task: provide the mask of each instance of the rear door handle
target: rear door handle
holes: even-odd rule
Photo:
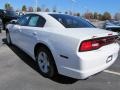
[[[22,30],[20,29],[17,31],[22,32]]]
[[[38,34],[35,32],[31,33],[35,36]]]

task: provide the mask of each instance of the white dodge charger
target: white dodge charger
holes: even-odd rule
[[[100,29],[97,28],[89,22],[81,18],[76,17],[62,14],[44,13],[37,13],[33,12],[35,13],[30,13],[22,16],[16,21],[11,21],[7,26],[6,31],[6,35],[7,41],[9,45],[13,44],[15,45],[24,51],[36,61],[38,65],[40,73],[44,76],[47,77],[51,78],[55,76],[56,74],[57,73],[74,78],[80,79],[84,79],[89,77],[90,76],[100,72],[107,68],[114,63],[117,58],[119,49],[119,45],[116,41],[117,37],[117,33]]]

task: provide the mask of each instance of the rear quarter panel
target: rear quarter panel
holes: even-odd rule
[[[47,39],[47,43],[52,52],[56,63],[58,68],[59,68],[58,71],[60,70],[61,72],[62,67],[65,67],[76,68],[76,69],[81,66],[77,66],[79,62],[80,61],[76,61],[78,60],[77,51],[78,51],[79,39],[74,38],[68,35],[66,35],[65,30],[51,29],[53,28],[49,29],[51,28],[45,30],[45,32],[47,37],[46,41]],[[62,55],[67,57],[69,58],[64,58],[59,55]],[[75,62],[73,61],[76,60]]]

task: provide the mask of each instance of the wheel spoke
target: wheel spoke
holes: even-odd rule
[[[46,63],[47,61],[47,56],[44,52],[43,55],[43,57],[45,61]]]
[[[42,61],[44,59],[42,53],[40,53],[39,56],[39,57]]]
[[[38,63],[40,68],[42,72],[47,73],[48,73],[49,69],[48,71],[49,67],[48,69],[49,66],[48,57],[46,53],[44,52],[40,52],[38,58]]]
[[[48,70],[48,65],[46,63],[44,66],[44,70],[47,74]]]

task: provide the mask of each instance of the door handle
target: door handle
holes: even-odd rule
[[[21,32],[23,31],[19,29],[18,31]]]
[[[35,36],[38,34],[35,32],[31,33]]]

